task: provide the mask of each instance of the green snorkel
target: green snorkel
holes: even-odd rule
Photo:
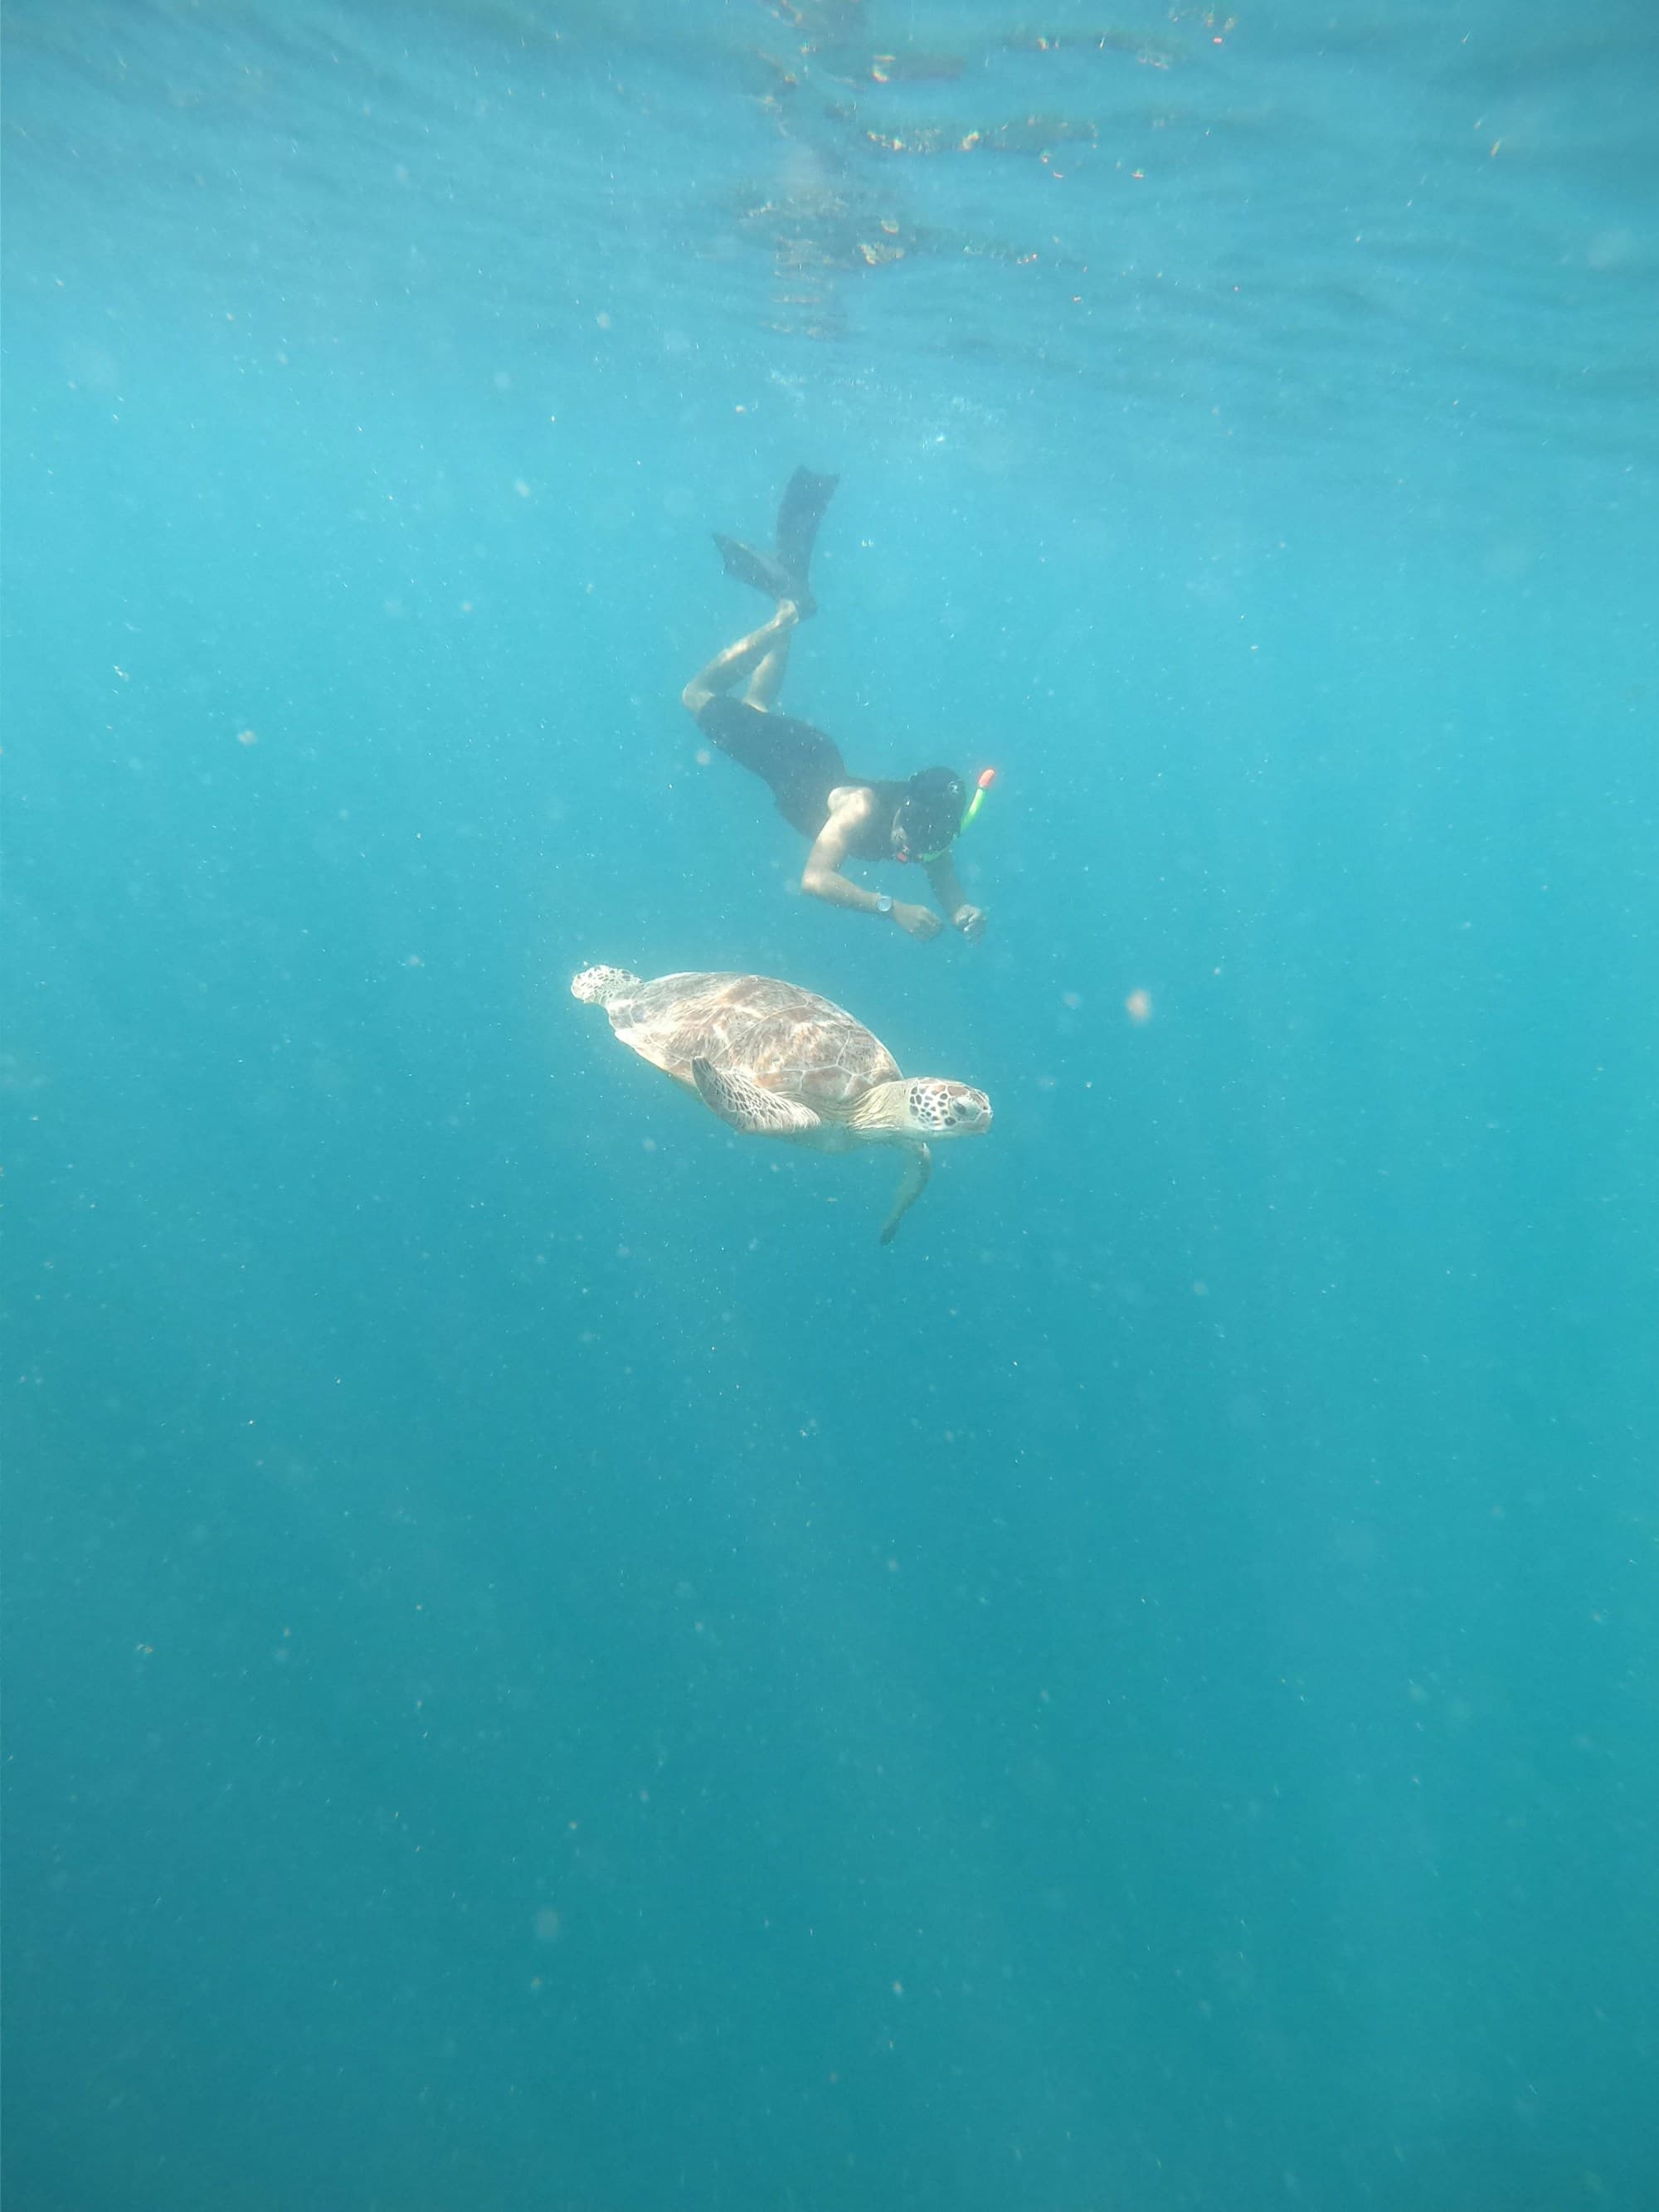
[[[979,776],[972,796],[962,816],[957,835],[964,834],[980,814],[987,794],[995,779],[995,769],[986,769]],[[917,855],[922,865],[929,864],[943,857],[950,849],[948,843],[934,851]]]
[[[964,831],[970,827],[981,811],[986,797],[996,776],[996,769],[988,768],[979,775],[973,796],[963,817],[959,830]]]

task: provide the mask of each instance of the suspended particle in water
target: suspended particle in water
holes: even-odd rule
[[[1124,1003],[1126,1012],[1133,1023],[1143,1024],[1151,1019],[1153,1010],[1151,994],[1144,989],[1138,988],[1128,994]]]

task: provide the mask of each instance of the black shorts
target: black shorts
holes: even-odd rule
[[[704,706],[697,716],[699,729],[723,752],[767,783],[782,815],[799,834],[815,842],[829,818],[830,793],[853,781],[838,748],[827,734],[809,723],[762,709],[727,695],[717,695]]]

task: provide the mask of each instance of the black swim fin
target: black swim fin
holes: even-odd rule
[[[816,607],[807,586],[811,560],[819,525],[839,481],[838,477],[818,475],[803,467],[794,471],[781,501],[776,523],[776,553],[772,555],[719,532],[713,533],[727,574],[776,600],[792,599],[805,617]]]
[[[784,569],[804,587],[807,582],[811,556],[819,525],[840,479],[835,476],[818,475],[802,466],[794,471],[779,506],[775,537],[777,556]]]
[[[713,534],[727,574],[740,581],[747,583],[776,601],[797,597],[797,582],[779,560],[732,538],[716,532]]]

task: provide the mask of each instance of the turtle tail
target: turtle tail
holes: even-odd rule
[[[574,977],[570,986],[571,994],[578,1000],[607,1006],[616,998],[639,986],[641,979],[630,972],[615,966],[596,966],[584,969]]]

